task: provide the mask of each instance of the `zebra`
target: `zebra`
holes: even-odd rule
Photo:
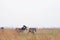
[[[4,31],[4,27],[1,27],[0,29],[3,33]]]
[[[22,28],[17,28],[15,29],[19,32],[24,32],[22,31],[27,30],[27,28],[24,24]]]
[[[36,32],[36,28],[29,28],[29,32],[30,32],[34,34]]]
[[[1,27],[0,29],[4,29],[4,27]]]

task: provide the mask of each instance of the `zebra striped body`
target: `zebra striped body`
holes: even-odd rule
[[[29,32],[34,33],[36,32],[36,28],[29,28]]]
[[[17,28],[15,29],[19,32],[22,32],[27,29],[27,28],[24,24],[22,28]]]

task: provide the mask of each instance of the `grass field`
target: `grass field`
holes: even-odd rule
[[[60,29],[37,29],[37,32],[35,34],[29,33],[28,34],[28,30],[23,32],[17,32],[16,30],[10,29],[5,29],[1,30],[0,28],[0,40],[60,40]]]

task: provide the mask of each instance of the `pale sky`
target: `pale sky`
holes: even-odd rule
[[[1,26],[8,27],[15,27],[13,28],[18,27],[23,27],[21,26],[25,25],[29,27],[33,27],[44,28],[42,27],[47,28],[60,27],[60,0],[0,0],[0,28]]]

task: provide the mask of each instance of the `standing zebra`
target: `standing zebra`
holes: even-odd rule
[[[29,32],[30,32],[34,34],[36,32],[36,28],[29,28]]]
[[[4,27],[1,27],[0,29],[4,29]]]

